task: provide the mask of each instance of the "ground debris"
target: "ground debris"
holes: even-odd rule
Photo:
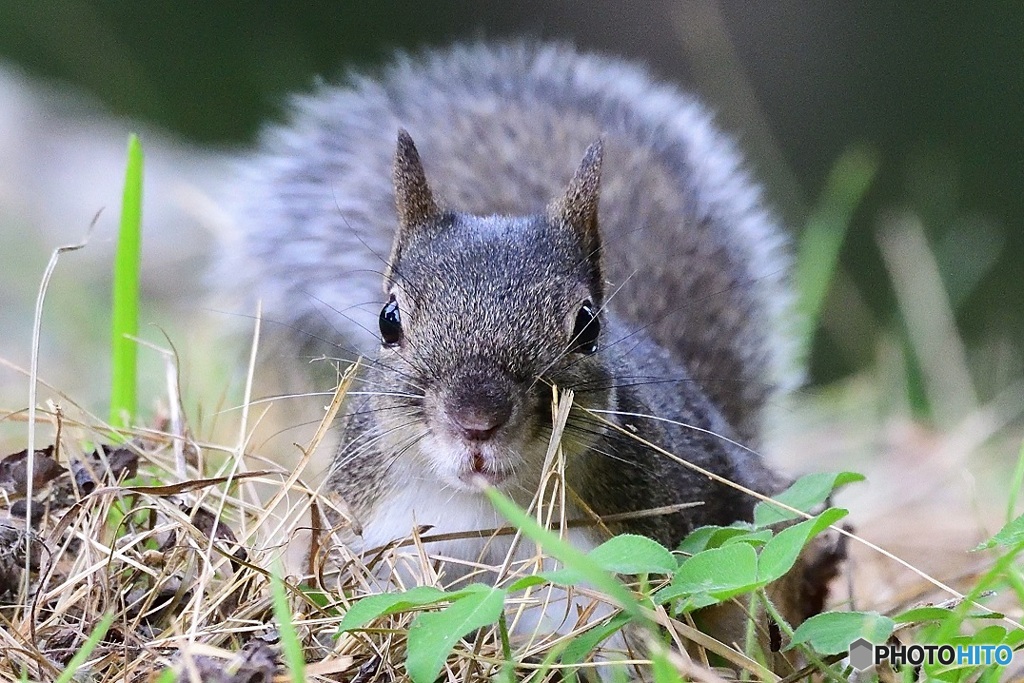
[[[41,565],[41,560],[43,553],[43,544],[35,537],[26,538],[27,534],[23,521],[8,517],[0,517],[0,597],[7,595],[16,595],[19,591],[26,562],[25,551],[29,548],[29,566],[31,570],[37,571]]]
[[[238,545],[237,538],[231,528],[209,510],[200,506],[194,506],[182,505],[180,509],[191,517],[193,525],[209,539],[224,542],[230,547],[235,547],[231,554],[235,559],[243,562],[247,560],[247,554],[244,548]],[[238,570],[238,563],[232,563],[233,567]]]
[[[101,445],[81,459],[71,459],[71,469],[76,487],[83,494],[91,493],[98,485],[115,483],[123,478],[130,478],[137,475],[139,455],[133,450],[124,446]]]
[[[179,657],[180,661],[176,668],[177,674],[174,680],[179,683],[271,683],[279,667],[279,649],[277,643],[265,638],[255,637],[250,640],[232,657],[226,661],[222,658],[208,655],[191,655],[183,654]]]
[[[350,683],[371,683],[377,679],[381,669],[382,659],[380,656],[375,654],[369,659],[361,665]],[[390,683],[391,678],[385,671],[381,678],[383,683]]]
[[[42,651],[50,661],[61,666],[66,666],[82,646],[94,624],[89,628],[68,626],[60,627],[42,639]],[[102,655],[106,652],[116,649],[121,651],[125,642],[125,636],[116,625],[107,631],[102,642],[94,651],[94,655]]]
[[[98,445],[91,454],[69,460],[70,469],[61,465],[55,456],[58,450],[54,444],[35,451],[32,461],[31,487],[33,495],[28,499],[30,475],[27,449],[9,455],[0,460],[0,510],[6,508],[7,518],[0,522],[3,527],[0,531],[0,595],[17,590],[24,565],[25,534],[33,535],[32,568],[38,569],[38,555],[46,546],[40,539],[48,538],[48,520],[69,510],[100,484],[113,484],[127,477],[136,476],[138,468],[138,454],[125,446]],[[72,551],[81,545],[79,539],[71,539],[69,547]]]
[[[0,459],[0,618],[18,627],[0,626],[0,633],[20,644],[11,660],[0,654],[0,682],[19,679],[21,670],[43,680],[60,671],[83,646],[104,614],[113,613],[117,619],[90,655],[90,674],[102,677],[119,670],[118,680],[140,683],[172,668],[180,680],[239,681],[258,683],[271,680],[278,670],[278,644],[252,636],[252,625],[270,620],[269,578],[257,568],[248,566],[254,552],[239,542],[237,530],[246,505],[231,495],[229,477],[203,478],[199,472],[189,479],[151,487],[148,482],[165,482],[172,444],[140,439],[124,446],[103,444],[82,451],[75,442],[36,450],[30,470],[26,450]],[[199,638],[178,640],[172,635],[187,632],[200,617]],[[124,480],[139,477],[142,482],[126,484]]]

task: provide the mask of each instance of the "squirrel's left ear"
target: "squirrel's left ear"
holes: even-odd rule
[[[420,157],[412,138],[406,130],[399,129],[393,168],[393,177],[398,226],[384,274],[384,292],[388,292],[392,284],[395,265],[399,258],[403,245],[416,230],[435,221],[442,216],[442,212],[430,189]]]
[[[550,204],[547,209],[548,217],[553,223],[564,225],[572,229],[579,240],[590,260],[597,268],[599,279],[601,242],[598,224],[598,209],[603,147],[602,139],[598,139],[589,146],[564,195]]]
[[[411,137],[405,129],[399,129],[393,171],[394,188],[400,233],[436,219],[441,215],[441,211],[430,190],[419,154]]]

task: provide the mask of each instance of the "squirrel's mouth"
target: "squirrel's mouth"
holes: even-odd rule
[[[494,456],[485,452],[483,448],[476,447],[467,449],[463,462],[459,464],[458,479],[467,485],[477,487],[482,481],[493,486],[498,486],[503,483],[509,478],[509,474],[496,460]]]

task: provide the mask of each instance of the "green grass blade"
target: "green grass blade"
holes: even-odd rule
[[[494,487],[487,487],[484,491],[491,503],[502,515],[523,532],[525,536],[538,543],[547,554],[561,562],[568,568],[576,571],[587,582],[617,602],[626,614],[641,623],[648,624],[649,620],[640,605],[623,584],[602,568],[599,564],[571,545],[543,527],[510,499],[506,497]]]
[[[285,586],[277,571],[271,573],[271,588],[274,617],[278,624],[282,650],[286,666],[289,672],[291,680],[295,683],[302,683],[306,680],[305,673],[305,656],[293,620],[291,610],[289,606]]]
[[[1006,515],[1006,521],[1009,522],[1014,519],[1017,515],[1016,511],[1017,507],[1017,503],[1021,488],[1024,487],[1024,443],[1022,443],[1019,451],[1016,465],[1011,479],[1010,494],[1008,499]]]
[[[86,661],[108,631],[114,619],[114,613],[106,613],[80,649],[72,658],[66,667],[56,679],[54,683],[71,683],[79,669]]]
[[[878,167],[878,160],[874,153],[864,148],[854,147],[846,151],[835,163],[818,203],[799,239],[797,259],[794,275],[798,299],[797,305],[802,327],[797,338],[802,358],[809,352],[828,290],[834,278],[840,250],[855,210],[874,177]]]
[[[143,174],[143,152],[138,138],[134,134],[129,137],[127,164],[122,202],[122,208],[114,273],[112,316],[112,361],[110,421],[114,427],[129,427],[135,415],[136,404],[137,345],[133,338],[138,334],[139,293],[141,250],[141,218]]]

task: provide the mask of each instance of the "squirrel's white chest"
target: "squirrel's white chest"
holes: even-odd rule
[[[426,526],[431,528],[422,535],[427,537],[471,531],[482,531],[502,527],[506,523],[482,495],[443,489],[434,482],[426,481],[410,481],[380,504],[369,519],[363,520],[363,545],[365,549],[378,547],[397,540],[410,537],[414,529]],[[457,541],[444,541],[430,544],[430,551],[442,554],[453,554],[461,559],[466,553],[452,552],[462,545],[468,545]]]
[[[403,575],[404,582],[432,582],[432,577],[424,576],[427,566],[436,564],[425,561],[424,552],[432,559],[444,559],[442,583],[449,585],[472,573],[468,581],[502,583],[527,573],[554,569],[554,562],[543,557],[535,542],[514,533],[508,521],[495,510],[487,498],[479,493],[439,488],[433,481],[413,481],[387,498],[368,518],[361,520],[364,533],[354,549],[364,551],[382,547],[394,542],[411,538],[414,529],[430,527],[420,534],[422,551],[415,544],[407,544],[392,551],[392,561],[386,564]],[[573,545],[586,553],[602,541],[592,527],[569,528],[564,537]],[[567,519],[581,517],[577,510],[569,509],[563,517]]]
[[[363,522],[362,550],[370,550],[410,536],[413,529],[428,524],[431,528],[421,534],[422,546],[429,558],[425,558],[419,547],[412,545],[396,548],[378,570],[380,574],[398,573],[404,586],[434,582],[425,573],[437,567],[436,559],[444,560],[441,581],[445,585],[461,585],[460,581],[508,584],[524,574],[555,569],[557,565],[549,558],[544,558],[534,541],[509,533],[493,534],[494,530],[510,526],[482,494],[458,491],[440,491],[425,481],[404,488],[377,509],[371,517]],[[509,618],[514,637],[529,637],[566,633],[574,629],[581,614],[589,615],[590,621],[611,615],[611,606],[602,602],[595,607],[586,592],[552,586],[536,590],[532,596],[517,595],[509,604]],[[597,546],[599,538],[591,528],[571,528],[566,535],[568,541],[585,552]],[[625,644],[614,638],[611,647],[622,650]],[[467,532],[485,532],[460,538],[451,538]],[[565,517],[579,516],[575,510],[568,510]]]
[[[431,527],[421,535],[426,540],[442,536],[446,538],[428,542],[424,546],[431,555],[442,556],[459,561],[496,566],[505,561],[515,537],[509,532],[494,535],[494,530],[509,526],[508,521],[495,510],[487,498],[480,493],[443,489],[435,481],[419,480],[409,482],[380,504],[368,519],[363,520],[363,534],[359,546],[364,550],[380,547],[397,540],[410,537],[415,528]],[[568,540],[583,551],[588,551],[597,545],[598,540],[591,529],[573,529],[568,532]],[[512,560],[521,561],[537,554],[535,545],[527,539],[520,539]],[[451,538],[469,532],[484,532],[479,535],[461,538]],[[566,518],[577,516],[575,510],[566,510]]]

